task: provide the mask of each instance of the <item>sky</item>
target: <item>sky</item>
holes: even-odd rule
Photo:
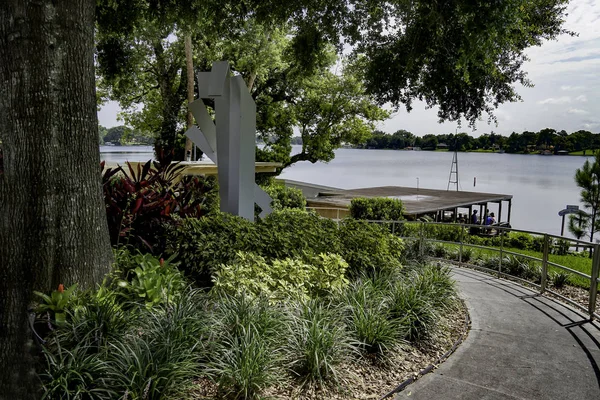
[[[558,130],[564,130],[570,133],[582,129],[600,133],[600,0],[572,0],[569,4],[564,28],[577,32],[579,36],[573,37],[564,34],[554,41],[549,41],[538,47],[528,49],[527,54],[531,60],[523,66],[534,86],[530,88],[518,86],[517,90],[523,100],[519,102],[503,104],[495,112],[499,124],[488,124],[486,117],[477,124],[474,131],[464,122],[459,130],[474,136],[492,132],[508,135],[512,132],[535,131],[548,127]],[[392,115],[390,119],[380,124],[378,129],[391,133],[401,129],[407,130],[417,135],[452,133],[457,127],[457,122],[438,123],[436,108],[427,110],[424,103],[416,101],[413,105],[413,110],[409,113],[402,109]],[[120,107],[114,102],[109,102],[98,113],[100,125],[110,127],[123,124],[116,119]]]

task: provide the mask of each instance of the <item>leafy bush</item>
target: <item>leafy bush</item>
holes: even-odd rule
[[[292,315],[288,326],[286,352],[287,362],[291,371],[303,381],[317,383],[321,385],[329,381],[337,382],[340,372],[337,367],[349,358],[351,354],[357,351],[357,344],[351,340],[345,328],[342,310],[317,300],[310,300],[290,307],[294,310],[299,310]]]
[[[340,253],[340,242],[336,223],[331,220],[322,218],[315,213],[294,209],[285,209],[273,213],[256,224],[260,239],[253,244],[253,250],[268,258],[277,259],[289,258],[311,258],[316,255],[324,253]]]
[[[270,195],[273,200],[271,206],[275,212],[276,211],[288,208],[305,210],[306,204],[306,200],[301,190],[299,189],[287,187],[284,184],[273,183],[265,187],[264,188],[265,192]]]
[[[236,261],[232,264],[222,266],[216,272],[213,278],[216,290],[221,290],[232,294],[245,292],[255,295],[265,295],[274,300],[280,300],[290,298],[305,299],[331,293],[339,293],[347,284],[345,273],[347,266],[346,262],[338,255],[321,254],[313,259],[313,263],[306,263],[299,259],[286,258],[282,260],[274,259],[268,262],[264,257],[251,253],[238,252]]]
[[[401,200],[382,197],[376,197],[374,198],[355,198],[351,200],[350,213],[352,218],[366,220],[398,221],[404,219],[403,214],[404,209]]]
[[[260,242],[257,233],[256,225],[242,218],[225,213],[216,212],[199,219],[189,218],[183,220],[180,225],[172,229],[168,236],[167,249],[168,254],[176,254],[180,269],[199,286],[209,287],[212,283],[211,279],[212,273],[217,270],[220,265],[233,263],[237,251],[252,251]]]
[[[397,237],[391,234],[383,227],[363,221],[351,219],[345,219],[340,226],[339,231],[340,238],[342,242],[342,249],[340,253],[347,262],[349,266],[349,271],[351,275],[357,276],[365,272],[372,273],[382,269],[396,269],[401,268],[401,259],[404,248],[403,241]]]
[[[507,240],[505,240],[505,244],[507,247],[511,247],[524,250],[532,249],[534,241],[532,236],[530,234],[519,232],[510,232],[507,236]]]
[[[466,228],[463,227],[445,224],[433,224],[429,225],[423,225],[423,233],[424,237],[439,240],[453,242],[459,242],[462,234],[464,240],[468,236],[466,233]]]

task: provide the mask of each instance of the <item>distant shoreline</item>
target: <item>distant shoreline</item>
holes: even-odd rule
[[[527,153],[519,152],[521,153],[515,153],[503,152],[487,150],[474,150],[472,151],[459,151],[459,153],[476,153],[480,154],[484,153],[491,154],[499,154],[522,155],[551,156],[581,156],[590,157],[594,156],[594,150],[586,150],[585,156],[582,151],[574,152],[563,154],[543,154],[535,152]],[[395,151],[418,152],[426,152],[430,153],[443,152],[451,152],[447,149],[438,149],[432,150],[428,149],[414,150],[402,149],[380,148],[366,148],[350,147],[340,148],[341,149],[366,150],[382,150]]]

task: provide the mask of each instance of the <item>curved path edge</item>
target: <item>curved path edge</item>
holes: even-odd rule
[[[515,283],[494,277],[488,274],[460,267],[453,267],[453,274],[471,317],[471,328],[467,337],[451,356],[432,373],[425,375],[396,395],[394,399],[460,399],[469,400],[492,399],[600,399],[600,323],[590,322],[587,317],[558,301],[538,294],[531,290]]]

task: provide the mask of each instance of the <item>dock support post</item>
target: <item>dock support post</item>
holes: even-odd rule
[[[512,205],[512,201],[510,198],[508,201],[508,216],[507,221],[510,225],[511,219],[511,213]]]
[[[502,201],[501,199],[498,203],[499,208],[498,209],[498,216],[497,223],[503,222],[502,221],[501,217],[502,215]]]

